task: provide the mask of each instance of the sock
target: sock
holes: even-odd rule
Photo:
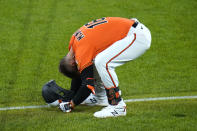
[[[109,104],[112,105],[116,105],[121,101],[121,97],[119,93],[119,88],[117,87],[114,87],[110,88],[105,88],[106,90],[107,95]]]

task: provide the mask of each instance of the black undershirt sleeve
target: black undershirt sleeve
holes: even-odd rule
[[[73,78],[71,82],[71,86],[70,90],[74,92],[74,96],[76,94],[82,83],[81,78],[82,77],[76,77],[78,78]]]
[[[81,72],[81,85],[77,92],[76,93],[73,99],[71,100],[73,101],[75,105],[79,105],[81,103],[90,95],[91,91],[87,86],[88,85],[94,86],[93,73],[93,65],[90,65]]]

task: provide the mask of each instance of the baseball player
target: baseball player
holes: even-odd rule
[[[64,112],[70,112],[76,106],[83,102],[90,94],[90,93],[95,94],[94,77],[94,66],[97,71],[100,77],[102,82],[105,89],[108,100],[109,105],[105,107],[100,111],[94,113],[94,116],[100,118],[122,116],[126,116],[126,105],[123,100],[120,93],[119,84],[118,78],[115,72],[115,68],[135,59],[142,55],[146,50],[150,48],[151,42],[151,35],[149,29],[141,23],[136,19],[129,19],[117,17],[105,17],[100,19],[94,20],[84,25],[73,34],[69,43],[69,51],[67,55],[61,60],[59,68],[61,73],[71,78],[73,84],[80,84],[76,86],[77,91],[74,96],[69,102],[64,102],[60,103],[59,108]]]

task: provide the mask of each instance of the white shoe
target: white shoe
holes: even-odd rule
[[[100,111],[94,113],[94,116],[98,118],[114,117],[121,116],[125,116],[126,114],[126,105],[123,100],[121,100],[118,105],[110,105],[104,108]]]
[[[108,100],[107,96],[100,97],[96,96],[91,93],[87,99],[86,97],[86,101],[85,99],[81,104],[82,104],[90,106],[96,106],[94,105],[101,106],[108,106],[109,104],[108,105]]]

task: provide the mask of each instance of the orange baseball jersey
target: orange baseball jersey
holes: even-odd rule
[[[69,43],[69,51],[72,46],[75,55],[75,59],[78,66],[78,68],[80,72],[84,69],[92,64],[93,64],[93,60],[96,56],[97,54],[101,52],[107,48],[115,42],[122,39],[126,36],[129,31],[129,30],[134,23],[134,21],[129,19],[117,17],[107,17],[95,20],[88,23],[83,26],[73,34]]]

